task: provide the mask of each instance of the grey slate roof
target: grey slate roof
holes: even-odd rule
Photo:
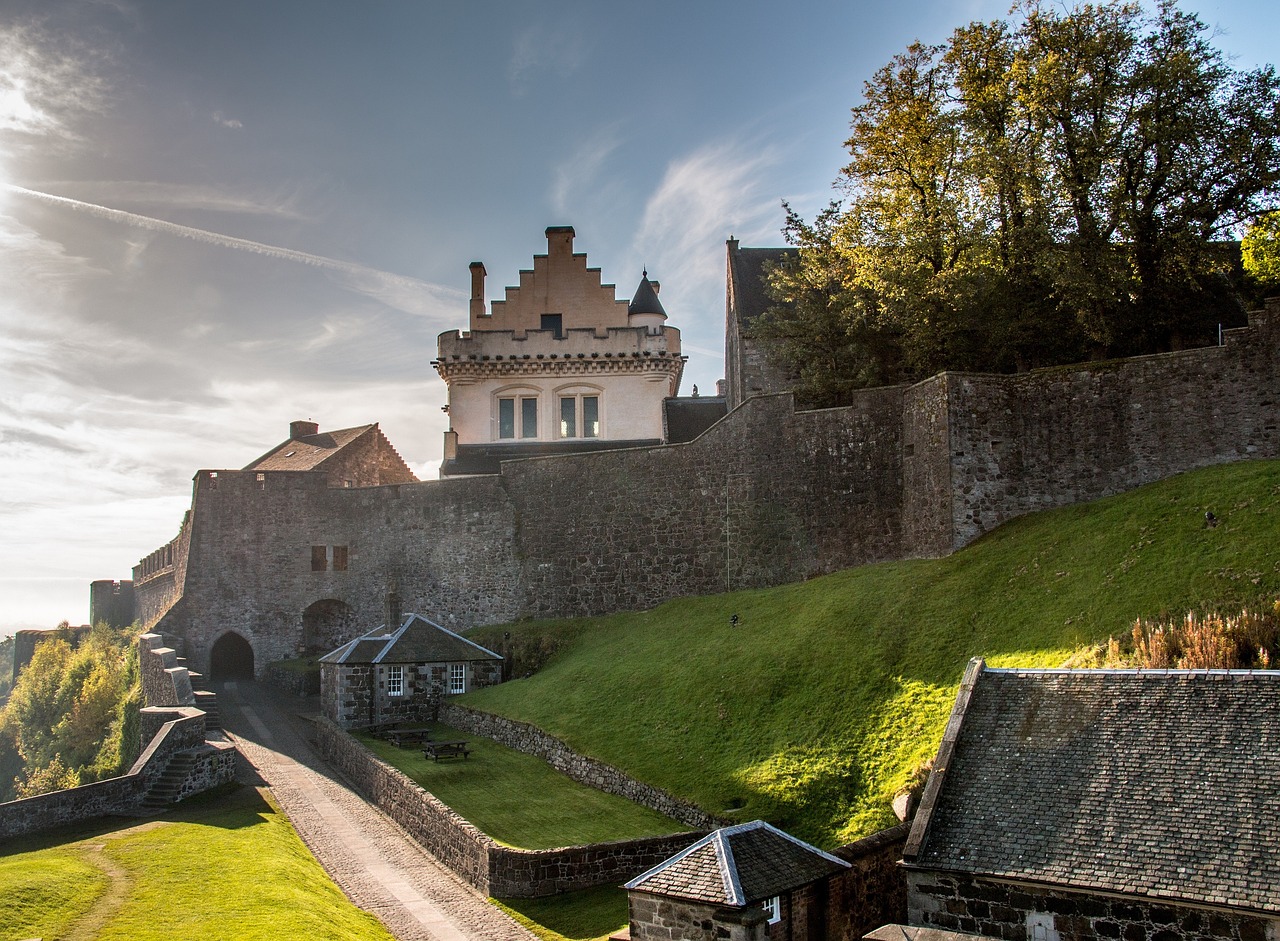
[[[287,440],[244,467],[243,471],[264,471],[273,470],[306,471],[313,470],[374,427],[374,423],[352,428],[320,433]]]
[[[731,254],[729,277],[733,278],[732,290],[736,303],[739,328],[747,331],[753,321],[776,302],[767,296],[763,279],[766,262],[776,263],[798,252],[795,248],[780,247],[776,248],[739,248]]]
[[[628,309],[628,314],[659,314],[665,317],[667,316],[652,282],[648,279],[647,270],[642,274],[642,278]]]
[[[674,856],[627,883],[623,888],[719,905],[743,907],[824,878],[851,865],[759,820],[714,831]]]
[[[910,868],[945,870],[1280,914],[1280,671],[1147,671],[987,670],[976,660],[968,673],[903,858]]]
[[[399,627],[392,632],[382,625],[320,657],[320,662],[347,664],[374,664],[433,663],[490,660],[502,660],[501,656],[417,614],[409,614]]]

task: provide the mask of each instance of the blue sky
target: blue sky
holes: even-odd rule
[[[484,261],[492,298],[544,249],[547,225],[574,225],[579,249],[628,298],[646,265],[690,357],[683,385],[709,391],[723,374],[723,241],[733,234],[745,245],[779,245],[783,198],[809,215],[831,198],[849,118],[865,79],[912,40],[939,41],[964,22],[1006,16],[1007,2],[798,3],[756,2],[336,2],[332,0],[0,0],[0,481],[0,631],[86,620],[89,580],[129,577],[132,564],[176,533],[197,468],[240,467],[283,438],[291,419],[310,418],[330,429],[377,421],[421,478],[434,478],[440,455],[445,390],[430,367],[438,332],[465,326],[469,261]],[[1243,69],[1273,60],[1280,15],[1274,4],[1223,1],[1182,4],[1221,31],[1216,43]]]

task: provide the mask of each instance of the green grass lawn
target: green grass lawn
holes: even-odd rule
[[[433,734],[440,739],[468,739],[472,753],[467,759],[431,760],[423,757],[421,748],[400,748],[365,735],[361,738],[367,746],[496,841],[526,849],[543,849],[672,833],[689,828],[654,811],[578,783],[551,768],[546,762],[483,738],[472,737],[451,728],[433,725]]]
[[[157,820],[6,844],[0,863],[0,939],[85,937],[106,941],[169,941],[174,938],[199,938],[203,941],[274,941],[281,938],[338,939],[345,941],[391,941],[391,935],[371,916],[356,909],[327,876],[297,836],[282,812],[261,792],[248,788],[192,799]]]
[[[618,887],[600,887],[536,899],[495,899],[495,903],[523,925],[545,941],[599,941],[628,924],[629,915],[626,891]]]
[[[1128,631],[1134,619],[1262,603],[1280,597],[1280,461],[1248,462],[1189,473],[1118,497],[1017,519],[949,558],[873,565],[783,587],[674,601],[653,610],[595,619],[520,623],[472,632],[475,641],[493,647],[510,630],[513,646],[554,652],[536,676],[466,695],[465,703],[535,724],[580,750],[732,820],[767,819],[810,841],[829,848],[891,824],[890,799],[934,753],[966,660],[981,655],[993,666],[1059,666],[1079,648]],[[1221,519],[1216,529],[1204,528],[1206,509]]]

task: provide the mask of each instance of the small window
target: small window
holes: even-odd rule
[[[763,908],[767,918],[767,923],[771,925],[779,922],[781,918],[780,896],[775,896],[767,899],[763,903]]]
[[[334,546],[332,549],[332,567],[334,571],[346,571],[348,567],[348,546]]]
[[[503,439],[511,439],[515,437],[515,400],[509,398],[499,399],[499,437]]]
[[[600,401],[598,395],[568,395],[560,397],[560,414],[559,437],[564,438],[598,438],[600,434]]]
[[[541,329],[545,331],[552,331],[555,339],[563,339],[563,333],[562,314],[541,314]]]
[[[463,663],[453,663],[449,665],[449,694],[460,694],[465,692],[466,680],[466,665]]]
[[[537,438],[538,434],[537,427],[537,398],[521,398],[521,438]]]
[[[323,545],[313,545],[311,548],[311,571],[326,571],[328,567],[327,547]]]
[[[404,667],[400,665],[394,665],[387,668],[386,687],[387,696],[404,696]]]

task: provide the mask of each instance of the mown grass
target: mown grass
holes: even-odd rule
[[[892,823],[890,800],[934,752],[966,660],[981,655],[993,666],[1057,666],[1080,647],[1129,631],[1134,618],[1178,617],[1188,610],[1233,610],[1280,597],[1280,461],[1243,463],[1193,472],[1118,497],[1017,519],[951,557],[869,566],[774,589],[677,600],[653,610],[601,618],[523,623],[476,631],[473,638],[492,647],[509,630],[514,644],[555,651],[535,676],[467,695],[467,704],[536,724],[574,747],[729,819],[765,818],[812,842],[832,847]],[[1221,520],[1216,528],[1204,527],[1206,509]]]
[[[606,886],[536,899],[496,899],[492,901],[544,941],[597,941],[606,937],[629,923],[627,893],[619,887]]]
[[[433,726],[433,735],[439,739],[468,739],[472,753],[469,758],[434,761],[423,757],[421,748],[402,748],[362,735],[365,744],[492,838],[508,845],[526,849],[543,849],[672,833],[688,828],[656,812],[573,781],[538,758],[514,750],[487,739],[471,737],[445,726]]]
[[[166,941],[178,937],[196,937],[209,941],[273,941],[280,938],[338,939],[357,941],[390,941],[391,935],[371,916],[356,909],[326,875],[266,793],[247,788],[186,802],[164,817],[146,824],[61,836],[61,845],[51,845],[54,837],[7,846],[0,860],[0,939],[62,938],[75,931],[102,941]]]

